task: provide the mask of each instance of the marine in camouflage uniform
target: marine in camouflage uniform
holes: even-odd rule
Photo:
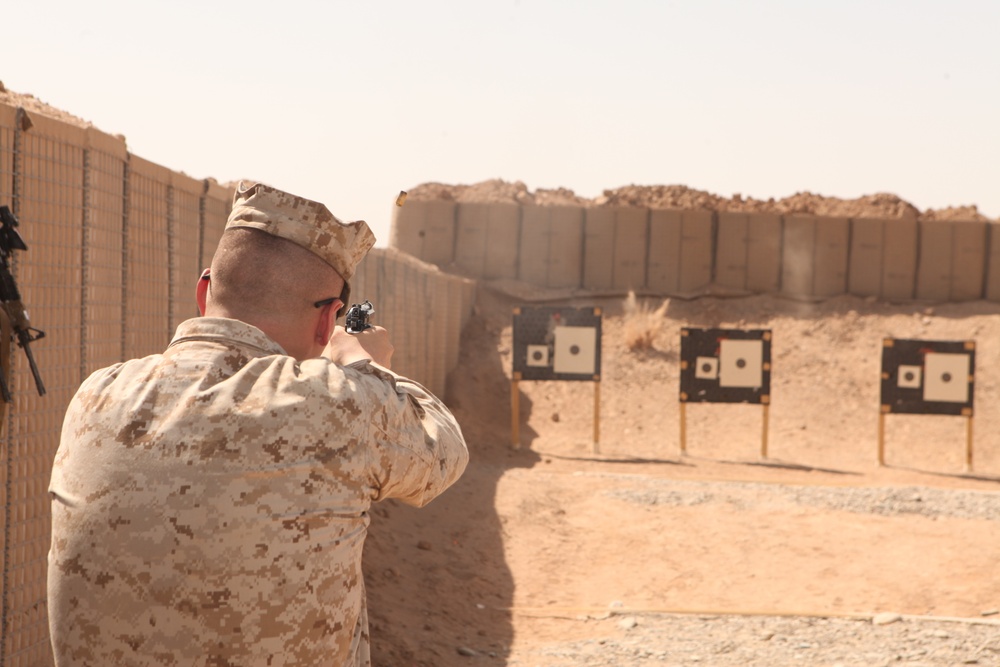
[[[361,556],[372,502],[393,496],[418,507],[428,502],[457,480],[469,457],[458,425],[446,407],[423,387],[374,362],[375,355],[340,364],[332,353],[298,359],[256,325],[210,314],[183,322],[165,352],[98,371],[85,380],[68,409],[51,481],[52,535],[48,574],[50,630],[57,666],[98,667],[141,665],[200,666],[331,666],[371,664]],[[343,224],[319,204],[258,184],[246,189],[241,183],[225,233],[269,234],[291,242],[324,259],[346,283],[375,240],[364,222]],[[199,305],[205,303],[214,276],[199,283]],[[334,308],[339,300],[327,299],[323,308]]]

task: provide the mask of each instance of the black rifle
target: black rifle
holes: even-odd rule
[[[15,281],[10,271],[10,260],[13,250],[27,250],[27,246],[17,231],[18,221],[8,206],[4,205],[0,207],[0,302],[10,321],[19,346],[24,349],[39,395],[44,396],[46,391],[30,347],[31,343],[45,336],[44,332],[30,326],[28,317]],[[0,372],[0,392],[5,402],[11,402],[12,398],[5,378]]]
[[[346,315],[346,331],[353,334],[359,333],[372,326],[369,322],[369,318],[375,312],[373,306],[370,301],[366,300],[363,304],[355,304],[351,306]]]

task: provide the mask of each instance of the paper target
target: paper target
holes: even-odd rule
[[[725,339],[720,342],[719,371],[719,383],[721,387],[733,387],[756,388],[761,386],[762,378],[763,340],[737,340]]]
[[[513,309],[513,358],[512,369],[516,380],[596,381],[600,379],[601,357],[601,312],[600,308],[542,307],[525,306]]]
[[[683,328],[681,334],[680,401],[685,402],[725,402],[770,403],[770,391],[771,330],[707,329]]]
[[[718,380],[719,376],[719,359],[715,357],[705,357],[699,356],[696,360],[695,375],[696,379],[711,380]]]
[[[555,329],[554,359],[553,368],[555,373],[565,373],[594,375],[596,336],[596,330],[592,327],[580,327],[562,326]]]
[[[897,376],[897,386],[901,388],[907,388],[914,389],[922,387],[922,378],[923,368],[919,366],[903,364],[899,366]]]
[[[941,401],[964,404],[968,401],[969,389],[969,364],[970,358],[968,354],[941,353],[928,353],[925,358],[926,375],[923,396],[925,401]]]
[[[549,367],[549,348],[545,345],[527,345],[526,364],[531,367]]]
[[[931,341],[888,338],[883,341],[881,385],[881,399],[882,411],[888,413],[973,415],[974,400],[975,341]]]

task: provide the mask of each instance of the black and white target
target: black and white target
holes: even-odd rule
[[[515,308],[513,315],[513,357],[512,370],[520,380],[596,381],[600,379],[601,365],[601,308],[543,307],[524,307]]]
[[[909,414],[932,414],[972,416],[974,404],[975,341],[935,341],[887,338],[883,340],[881,386],[881,403],[883,412]]]
[[[681,336],[680,402],[770,403],[771,350],[771,330],[710,329],[682,328]]]

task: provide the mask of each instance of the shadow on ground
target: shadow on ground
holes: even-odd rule
[[[498,482],[508,469],[534,466],[540,458],[526,446],[516,452],[510,448],[511,384],[500,355],[481,356],[484,350],[498,350],[506,320],[474,316],[463,333],[461,361],[449,379],[446,401],[457,417],[470,448],[470,463],[464,475],[454,486],[424,508],[417,509],[392,501],[375,506],[364,558],[366,583],[368,591],[374,664],[414,667],[444,667],[469,664],[470,657],[485,661],[476,664],[505,665],[513,639],[513,623],[509,609],[513,606],[514,580],[504,554],[505,526],[495,507]],[[530,443],[538,435],[526,425],[532,406],[529,397],[521,396],[522,441]]]

